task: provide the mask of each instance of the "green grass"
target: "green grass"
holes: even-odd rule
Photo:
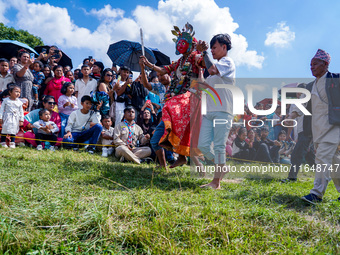
[[[89,155],[84,152],[76,152],[63,150],[52,153],[48,151],[39,152],[28,148],[18,148],[14,150],[0,149],[0,254],[326,254],[335,254],[340,252],[339,242],[340,214],[339,203],[327,201],[339,196],[332,182],[328,187],[324,202],[316,206],[306,206],[299,198],[308,193],[313,183],[313,178],[304,178],[295,183],[282,184],[275,179],[246,178],[223,182],[221,191],[202,190],[198,187],[209,180],[193,178],[188,167],[174,169],[167,173],[154,170],[152,165],[136,165],[116,162],[111,158],[103,158],[99,155]]]

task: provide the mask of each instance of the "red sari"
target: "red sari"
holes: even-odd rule
[[[48,84],[44,92],[44,95],[49,95],[54,97],[56,103],[57,102],[58,102],[59,97],[63,94],[61,94],[61,89],[63,85],[63,82],[71,82],[69,79],[63,76],[61,78],[57,79],[54,77]]]

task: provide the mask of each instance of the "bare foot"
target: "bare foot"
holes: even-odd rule
[[[218,185],[214,183],[211,182],[211,183],[200,186],[200,188],[205,189],[210,189],[208,188],[217,190],[221,189],[220,185]]]
[[[170,166],[170,168],[174,168],[178,166],[182,166],[182,165],[186,164],[187,160],[186,162],[186,157],[181,155],[180,155],[178,159]]]

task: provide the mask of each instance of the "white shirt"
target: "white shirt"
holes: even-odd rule
[[[82,109],[81,100],[82,97],[86,95],[90,96],[92,91],[95,91],[97,86],[97,82],[95,79],[91,78],[90,77],[86,85],[83,79],[80,79],[76,80],[75,87],[75,92],[78,92],[77,101],[79,109]]]
[[[12,74],[8,73],[5,77],[0,74],[0,91],[5,91],[3,90],[7,89],[7,84],[12,83],[12,82],[15,83],[15,82],[14,78]]]
[[[205,81],[212,87],[216,89],[216,91],[220,97],[222,102],[222,106],[214,92],[209,89],[213,96],[217,104],[216,105],[212,97],[207,94],[207,112],[217,112],[215,111],[227,112],[233,115],[233,110],[232,106],[233,102],[232,94],[230,90],[223,88],[215,88],[216,84],[222,84],[235,85],[235,73],[236,71],[234,61],[229,57],[225,56],[218,61],[215,65],[219,72],[219,74],[215,75],[210,75]]]
[[[69,117],[67,125],[65,129],[65,132],[71,131],[72,132],[82,132],[89,129],[90,127],[90,123],[92,122],[96,124],[100,122],[100,113],[98,112],[89,111],[87,114],[83,114],[80,110],[76,110],[71,113]]]

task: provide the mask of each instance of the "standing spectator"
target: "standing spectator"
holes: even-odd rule
[[[126,106],[127,96],[125,92],[127,86],[131,84],[133,79],[129,79],[130,72],[130,68],[126,66],[122,66],[119,71],[119,75],[113,89],[115,93],[114,92],[115,102],[116,100],[115,109],[115,124],[119,123],[121,122],[124,115],[124,110]]]
[[[68,71],[71,71],[71,67],[68,65],[67,65],[63,67],[63,71],[65,75]]]
[[[9,67],[9,62],[7,59],[1,58],[0,61],[0,92],[5,91],[3,90],[7,89],[7,84],[15,82],[14,78],[12,74],[8,73]]]
[[[100,123],[100,117],[99,110],[101,106],[100,103],[97,107],[96,112],[91,110],[92,106],[91,97],[85,94],[81,99],[82,108],[75,111],[70,114],[67,125],[65,129],[66,133],[63,140],[64,142],[73,143],[83,143],[89,141],[90,145],[86,149],[88,153],[93,154],[95,151],[95,145],[97,143],[102,131],[102,126]],[[64,147],[73,147],[77,150],[79,146],[75,144],[68,144]]]
[[[33,104],[36,108],[38,105],[39,98],[39,94],[38,92],[41,87],[41,85],[45,79],[45,76],[43,72],[41,72],[43,65],[41,61],[37,60],[33,63],[33,68],[32,73],[34,77],[32,90],[33,92],[34,102],[33,100]]]
[[[49,95],[54,97],[56,102],[58,102],[60,96],[62,95],[61,90],[62,87],[64,83],[69,82],[71,82],[68,78],[64,77],[63,72],[63,67],[59,65],[60,66],[55,66],[53,69],[55,76],[48,84],[44,92],[45,95]]]
[[[139,75],[139,77],[132,83],[130,87],[127,87],[126,92],[128,96],[129,96],[131,100],[131,104],[134,108],[136,112],[136,116],[138,116],[141,109],[145,103],[146,100],[145,100],[149,93],[148,89],[146,89],[140,81],[141,77],[141,75]]]
[[[45,89],[46,89],[47,85],[53,78],[53,73],[49,65],[45,64],[42,70],[45,77],[44,81],[43,81],[39,90],[39,101],[42,101]]]
[[[67,82],[66,82],[61,89],[61,95],[58,100],[58,108],[61,121],[61,124],[60,137],[63,137],[65,133],[65,128],[66,128],[69,116],[72,112],[78,110],[77,99],[73,94],[74,94],[74,87],[73,83]]]
[[[82,106],[81,101],[82,97],[86,95],[89,96],[91,95],[91,92],[95,91],[97,86],[97,81],[89,76],[91,71],[90,72],[90,67],[87,65],[83,65],[81,68],[81,72],[83,76],[82,78],[77,80],[75,84],[75,95],[77,98],[78,102],[78,106],[81,110]]]
[[[111,84],[113,80],[113,73],[111,69],[110,68],[107,68],[103,71],[102,75],[98,81],[98,83],[96,91],[103,92],[107,93],[109,95],[110,99],[110,103],[112,103],[114,100],[114,92]]]
[[[34,61],[35,60],[31,59],[29,53],[25,50],[20,50],[19,53],[20,63],[17,63],[13,68],[13,73],[16,84],[20,86],[21,90],[21,97],[25,97],[29,100],[29,104],[28,111],[30,111],[33,104],[32,91],[32,89],[34,77],[29,67]]]
[[[79,79],[79,74],[81,74],[81,70],[79,69],[75,69],[74,72],[74,78],[75,80]]]
[[[67,70],[69,71],[64,72],[66,78],[67,78],[75,85],[76,80],[75,79],[73,74],[71,70]]]
[[[338,105],[339,95],[339,74],[328,72],[331,56],[323,50],[318,49],[310,64],[312,75],[316,78],[312,86],[306,86],[311,92],[311,100],[308,102],[307,109],[311,110],[312,116],[311,125],[314,145],[316,150],[315,160],[316,166],[314,186],[310,192],[311,193],[301,198],[305,201],[314,204],[321,201],[330,180],[332,179],[338,192],[340,192],[340,172],[334,164],[340,164],[338,147],[340,143],[340,128],[339,124],[335,125],[330,123],[336,122],[339,123],[339,119],[332,118],[330,117],[335,115],[333,105]],[[307,116],[304,117],[304,123],[307,119]],[[340,202],[340,197],[336,200]]]
[[[12,57],[9,62],[9,71],[12,75],[13,73],[13,69],[14,65],[18,63],[18,61],[17,57]]]
[[[143,135],[142,129],[134,122],[135,116],[135,110],[130,106],[124,109],[124,121],[115,126],[114,133],[114,144],[118,146],[115,153],[116,157],[120,158],[121,161],[127,160],[139,164],[143,162],[142,159],[147,157],[151,155],[151,149],[148,147],[140,147],[138,146],[147,143],[148,139]]]
[[[92,67],[92,74],[90,76],[95,79],[98,80],[99,80],[101,76],[104,69],[104,66],[102,62],[97,61],[96,63],[95,61]]]
[[[6,138],[7,135],[11,136],[11,141],[9,145],[10,148],[15,148],[15,136],[19,130],[19,126],[23,126],[24,117],[22,103],[19,99],[21,90],[19,86],[15,85],[11,85],[8,90],[9,92],[9,97],[5,99],[1,105],[0,112],[0,124],[2,124],[1,137],[1,146],[7,149]]]

